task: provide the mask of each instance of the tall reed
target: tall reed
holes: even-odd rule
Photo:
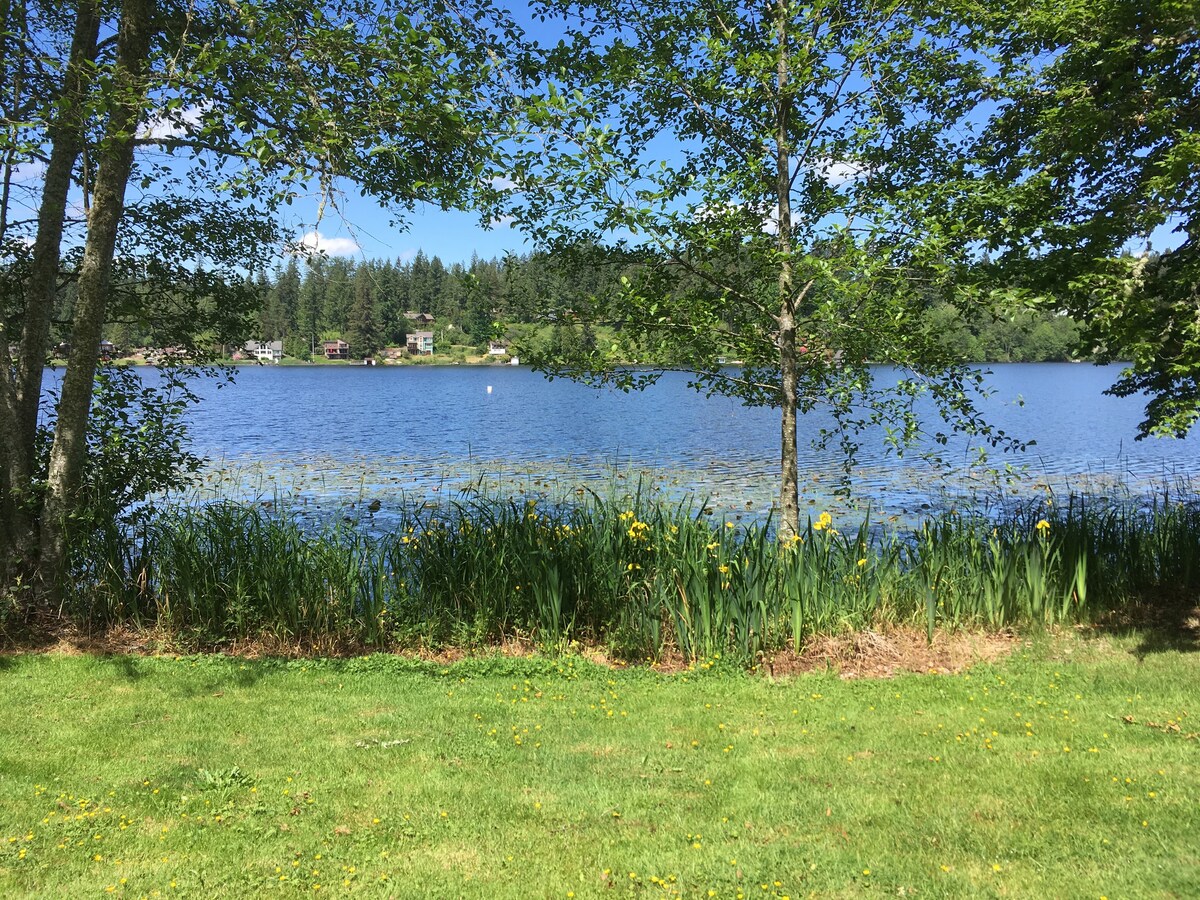
[[[293,641],[368,647],[476,646],[518,636],[552,650],[576,642],[607,645],[616,655],[638,659],[677,652],[692,660],[721,654],[741,659],[800,645],[813,636],[893,622],[924,626],[931,640],[937,628],[1033,626],[1083,620],[1163,590],[1194,590],[1200,583],[1200,508],[1165,496],[1140,509],[1076,497],[1056,506],[1023,509],[998,522],[954,511],[925,521],[910,532],[872,527],[869,514],[851,528],[823,513],[790,542],[779,544],[770,522],[745,525],[712,521],[701,504],[654,504],[637,495],[623,500],[586,497],[577,503],[555,505],[472,496],[402,510],[395,529],[380,537],[345,522],[313,530],[282,514],[226,502],[161,514],[130,534],[101,531],[78,548],[75,614],[96,624],[157,624],[210,643],[273,634]]]

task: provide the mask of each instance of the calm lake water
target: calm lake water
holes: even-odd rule
[[[642,489],[706,501],[718,516],[758,518],[768,513],[777,490],[779,431],[778,411],[746,408],[724,397],[706,398],[686,387],[686,376],[671,374],[642,394],[597,390],[514,367],[245,367],[232,386],[201,385],[204,401],[191,415],[194,449],[210,460],[199,498],[228,495],[286,504],[291,510],[349,508],[380,499],[383,518],[400,503],[446,496],[476,483],[507,496],[565,496],[582,485],[602,493]],[[953,449],[942,471],[912,453],[901,459],[883,453],[878,441],[864,440],[850,502],[834,497],[841,457],[809,449],[806,438],[826,423],[821,415],[807,416],[800,425],[803,502],[817,509],[870,506],[878,514],[910,518],[926,508],[1069,491],[1142,496],[1166,484],[1192,483],[1200,474],[1200,438],[1133,441],[1143,403],[1103,396],[1120,369],[1079,364],[1009,364],[990,366],[994,395],[983,407],[989,420],[1035,445],[1023,454],[993,454],[983,467],[965,445]],[[1016,482],[995,477],[1007,465],[1026,470]]]

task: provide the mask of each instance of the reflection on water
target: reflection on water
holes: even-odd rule
[[[694,498],[724,517],[764,517],[773,508],[779,467],[777,411],[747,408],[725,397],[706,398],[686,388],[686,376],[671,374],[643,393],[597,390],[512,367],[255,367],[240,370],[234,386],[201,385],[204,401],[191,415],[194,449],[210,461],[195,497],[231,496],[287,505],[294,510],[349,510],[379,498],[384,509],[477,488],[512,497],[573,495],[579,487],[605,493],[649,492],[665,499]],[[988,382],[996,393],[983,405],[988,419],[1019,438],[1037,442],[1024,454],[992,457],[982,466],[966,443],[947,448],[947,466],[938,470],[916,453],[901,459],[885,453],[880,442],[864,438],[858,463],[849,475],[850,501],[835,496],[842,474],[837,452],[818,453],[805,440],[829,422],[819,413],[800,420],[802,506],[820,510],[870,507],[877,515],[910,518],[928,509],[1076,491],[1138,496],[1164,484],[1188,483],[1200,473],[1199,439],[1133,441],[1142,403],[1102,395],[1119,369],[1065,364],[994,366]],[[1005,480],[1006,465],[1025,471],[1021,479]]]

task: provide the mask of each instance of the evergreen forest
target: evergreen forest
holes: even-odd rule
[[[446,263],[419,251],[410,259],[362,260],[315,254],[293,256],[273,271],[259,270],[231,289],[246,296],[247,315],[241,329],[247,341],[281,341],[288,361],[308,361],[320,354],[321,341],[340,339],[349,343],[351,359],[374,358],[388,348],[405,348],[407,335],[416,329],[434,331],[436,356],[462,360],[484,353],[491,342],[503,343],[514,357],[531,360],[579,350],[593,351],[597,340],[620,330],[620,323],[588,320],[620,286],[620,278],[639,263],[610,253],[569,267],[543,253]],[[969,308],[938,298],[924,306],[922,319],[913,326],[939,338],[947,355],[964,362],[1042,362],[1087,359],[1090,355],[1075,321],[1059,310],[1031,307],[1005,309]],[[161,343],[156,322],[144,317],[113,321],[104,332],[122,355]],[[629,361],[668,366],[678,362],[645,346]],[[68,287],[61,300],[60,320],[70,321],[72,294]],[[433,323],[414,321],[414,312],[433,316]],[[193,335],[196,345],[204,345],[203,335]],[[731,320],[720,325],[726,330],[736,327]],[[238,346],[226,345],[226,355]]]

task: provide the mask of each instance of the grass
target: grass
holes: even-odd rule
[[[860,896],[1173,897],[1200,895],[1200,759],[1195,706],[1200,654],[1137,635],[1090,639],[1039,637],[1002,662],[959,673],[852,682],[824,673],[772,681],[711,658],[673,676],[649,669],[611,670],[574,658],[473,658],[447,667],[396,657],[279,661],[216,657],[0,656],[0,896],[320,896],[328,893],[378,897],[856,897]]]

